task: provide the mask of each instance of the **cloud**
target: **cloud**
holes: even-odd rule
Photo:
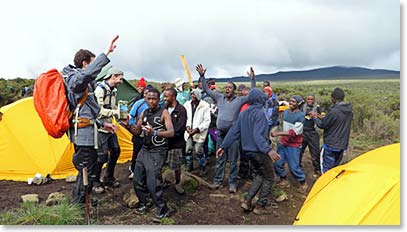
[[[400,7],[398,1],[295,1],[291,0],[281,1],[138,1],[75,1],[57,1],[10,1],[1,9],[0,22],[5,36],[0,37],[0,43],[4,46],[0,60],[3,68],[0,72],[0,77],[35,77],[40,73],[54,67],[61,68],[71,62],[75,52],[81,48],[88,48],[96,54],[103,52],[109,41],[116,34],[120,34],[117,50],[110,57],[113,64],[124,70],[128,79],[143,76],[150,80],[161,81],[172,81],[179,77],[186,77],[178,55],[184,54],[195,78],[194,64],[203,63],[208,69],[208,75],[222,77],[243,75],[248,66],[254,66],[257,73],[271,73],[282,70],[294,70],[332,65],[361,66],[366,67],[400,69]]]

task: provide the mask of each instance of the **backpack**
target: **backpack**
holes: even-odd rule
[[[70,120],[73,114],[70,110],[68,106],[67,93],[64,79],[57,69],[52,69],[47,72],[40,75],[35,81],[33,97],[34,102],[34,106],[41,120],[44,127],[50,136],[54,138],[60,138],[67,132],[70,126]],[[88,95],[87,89],[84,94],[80,99],[78,104],[79,108],[85,102]]]

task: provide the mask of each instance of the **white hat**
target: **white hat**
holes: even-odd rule
[[[185,82],[180,78],[177,78],[174,83],[176,88],[181,88],[183,83]]]

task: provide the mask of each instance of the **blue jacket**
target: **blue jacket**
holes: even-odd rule
[[[143,98],[134,103],[134,104],[130,112],[131,117],[129,121],[129,124],[130,126],[136,124],[139,117],[144,110],[148,108],[148,105],[144,98]]]
[[[267,154],[271,149],[269,144],[268,133],[268,124],[263,107],[267,100],[267,96],[257,88],[253,88],[250,92],[248,98],[249,104],[249,108],[240,114],[236,122],[227,134],[222,144],[221,143],[221,148],[225,149],[229,148],[232,143],[240,138],[241,143],[243,151],[247,152],[260,153]]]

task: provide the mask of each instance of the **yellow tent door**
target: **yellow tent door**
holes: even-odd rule
[[[27,181],[28,178],[33,177],[37,172],[44,176],[50,173],[53,178],[64,178],[69,175],[76,175],[77,172],[72,163],[72,157],[74,152],[73,147],[66,135],[59,139],[54,139],[47,134],[34,107],[32,98],[26,98],[0,108],[0,112],[4,113],[0,124],[0,179],[4,180]],[[120,127],[118,131],[119,143],[121,147],[121,154],[118,162],[124,162],[132,158],[132,147],[131,134],[125,129]]]
[[[347,164],[333,168],[321,176],[314,184],[294,222],[295,225],[400,225],[400,143],[382,147],[368,152],[356,158]]]

